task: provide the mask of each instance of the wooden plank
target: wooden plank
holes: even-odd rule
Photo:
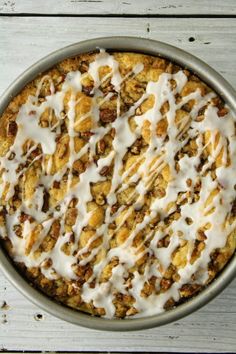
[[[236,68],[235,64],[236,50],[236,21],[232,19],[184,19],[158,19],[139,18],[135,19],[121,18],[113,18],[112,20],[108,18],[42,18],[38,17],[32,18],[4,17],[0,18],[0,46],[1,50],[0,63],[0,93],[25,69],[43,56],[59,48],[75,42],[91,38],[111,35],[126,35],[150,38],[160,40],[175,45],[196,55],[210,64],[217,70],[236,87]],[[191,36],[195,39],[193,42],[188,41]]]
[[[229,287],[216,299],[199,311],[177,322],[159,328],[136,332],[116,333],[101,332],[87,329],[69,324],[53,317],[42,311],[28,301],[9,284],[0,273],[0,307],[4,300],[9,305],[9,310],[0,310],[0,349],[15,350],[70,351],[114,351],[175,352],[234,352],[236,344],[235,334],[236,326],[236,303],[235,299],[236,281]],[[38,314],[42,315],[41,319],[37,316]]]
[[[175,15],[192,14],[231,15],[236,14],[235,0],[226,0],[222,2],[221,0],[215,0],[213,4],[212,1],[204,0],[193,1],[193,0],[140,0],[57,0],[56,2],[53,0],[39,0],[35,1],[29,0],[0,0],[0,13],[15,14],[23,13],[36,14],[76,14],[80,15],[85,14],[99,14],[103,15],[114,14],[126,15],[133,14],[145,15],[147,14],[152,15],[156,14],[161,15]]]
[[[71,325],[52,317],[31,304],[10,285],[0,273],[0,308],[4,301],[11,307],[4,306],[0,313],[0,350],[4,348],[10,350],[75,351],[115,351],[178,352],[235,352],[236,342],[235,334],[236,328],[236,304],[235,299],[236,281],[222,294],[203,309],[192,315],[173,324],[156,329],[133,333],[111,333],[94,331]],[[140,18],[136,19],[122,18],[62,18],[58,17],[48,18],[35,18],[1,17],[0,22],[0,94],[12,80],[30,65],[43,56],[56,49],[74,42],[89,38],[111,35],[130,35],[161,40],[178,46],[200,57],[219,71],[236,87],[236,68],[234,64],[236,55],[236,22],[232,19],[160,19]],[[190,37],[196,38],[193,42],[188,41]],[[42,319],[36,315],[43,314]]]

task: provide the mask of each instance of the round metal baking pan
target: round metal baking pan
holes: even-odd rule
[[[160,42],[141,38],[129,37],[108,37],[89,40],[74,44],[58,50],[42,59],[32,66],[16,79],[16,80],[6,91],[0,99],[0,115],[1,115],[11,99],[29,82],[33,80],[38,74],[50,68],[63,59],[87,52],[93,51],[97,48],[103,48],[108,50],[141,52],[147,54],[157,56],[161,56],[179,64],[183,67],[189,69],[196,74],[222,97],[236,114],[236,92],[224,78],[208,65],[194,56],[173,46]],[[107,319],[96,317],[71,309],[52,300],[29,284],[20,274],[14,266],[4,251],[0,248],[0,268],[12,284],[24,295],[35,304],[53,315],[69,322],[94,329],[116,331],[126,331],[146,329],[159,326],[173,322],[195,311],[207,303],[223,290],[232,281],[236,274],[236,256],[235,254],[227,265],[214,281],[195,297],[171,310],[156,315],[143,318],[131,319]]]

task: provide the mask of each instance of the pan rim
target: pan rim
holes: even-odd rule
[[[0,98],[0,116],[5,109],[12,98],[21,91],[24,86],[35,78],[38,74],[47,70],[64,59],[76,55],[93,51],[98,48],[103,48],[107,50],[137,52],[166,58],[190,70],[195,73],[221,96],[236,115],[236,92],[230,84],[218,73],[206,63],[189,53],[171,45],[159,41],[142,38],[121,36],[109,37],[97,38],[76,43],[57,50],[43,58],[31,66],[25,71],[14,81]],[[52,315],[71,323],[93,329],[113,331],[126,331],[139,330],[156,327],[175,321],[187,315],[192,313],[206,304],[220,293],[233,279],[236,275],[236,254],[233,255],[231,259],[214,281],[197,295],[184,303],[171,310],[153,316],[130,319],[107,319],[99,317],[95,317],[67,307],[51,299],[35,288],[19,273],[9,258],[1,248],[0,251],[0,268],[9,281],[25,296],[35,304]]]

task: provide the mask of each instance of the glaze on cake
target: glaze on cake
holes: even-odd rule
[[[168,310],[196,294],[211,282],[229,260],[235,251],[236,189],[235,185],[236,167],[236,149],[235,116],[216,93],[191,72],[165,59],[136,53],[109,53],[101,49],[99,52],[84,54],[63,61],[47,72],[40,75],[23,89],[10,103],[0,119],[0,219],[2,243],[20,271],[38,288],[54,299],[76,309],[107,318],[120,317],[140,317],[153,315]]]

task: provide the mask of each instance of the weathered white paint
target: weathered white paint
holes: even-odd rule
[[[8,14],[27,13],[56,14],[102,14],[136,14],[143,15],[148,14],[152,15],[157,14],[179,15],[188,14],[210,14],[231,15],[236,14],[235,0],[227,0],[223,1],[219,0],[169,0],[90,0],[36,0],[0,0],[0,13],[10,13]]]
[[[33,305],[14,289],[0,273],[0,308],[4,300],[11,308],[7,310],[0,310],[0,350],[4,348],[10,350],[77,351],[125,351],[166,352],[235,352],[236,344],[236,303],[235,299],[236,285],[236,280],[216,299],[196,313],[175,323],[159,328],[140,332],[124,333],[111,333],[94,331],[74,326],[59,320],[45,313]],[[178,46],[200,57],[219,71],[236,87],[236,24],[234,19],[159,19],[141,18],[137,19],[119,18],[37,18],[1,17],[0,22],[0,94],[16,76],[41,57],[56,49],[74,42],[89,38],[111,35],[129,35],[147,37],[164,41]],[[43,319],[38,321],[36,315],[43,314]],[[195,37],[195,42],[189,42],[189,37]],[[32,2],[35,6],[40,4],[40,0]],[[197,2],[193,1],[193,9]],[[25,8],[28,1],[24,0]]]
[[[31,18],[7,17],[0,17],[0,94],[22,71],[45,55],[59,48],[75,42],[91,38],[111,35],[126,35],[150,38],[160,40],[175,45],[196,55],[210,64],[217,70],[236,87],[236,67],[235,63],[236,53],[236,23],[235,19],[164,19],[137,18],[133,19],[123,18],[70,18],[54,17],[50,18],[38,17]],[[195,37],[195,42],[189,42],[189,37]]]

